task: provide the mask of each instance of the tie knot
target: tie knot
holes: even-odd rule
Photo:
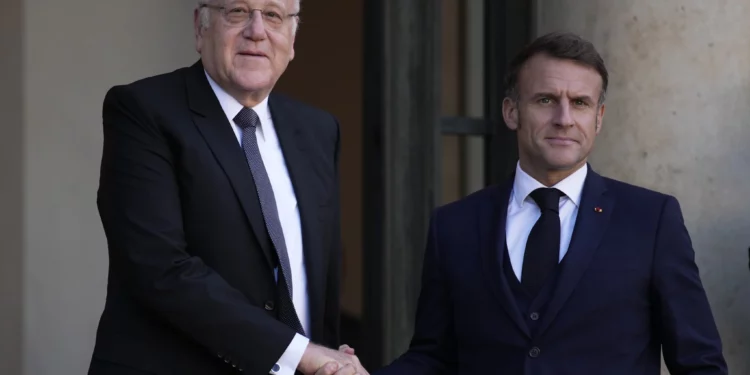
[[[234,121],[240,128],[245,129],[249,127],[253,127],[254,128],[260,125],[259,117],[253,109],[245,107],[234,117]]]
[[[535,190],[530,194],[532,198],[540,208],[541,211],[550,210],[558,213],[559,207],[559,200],[563,193],[559,190],[555,188],[539,188]]]

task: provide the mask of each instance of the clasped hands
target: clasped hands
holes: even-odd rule
[[[354,349],[346,345],[342,345],[338,351],[314,344],[310,343],[307,348],[299,365],[298,370],[306,375],[370,375],[362,366],[358,358],[354,353]]]

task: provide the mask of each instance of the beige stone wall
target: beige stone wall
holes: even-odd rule
[[[23,130],[21,105],[22,101],[22,80],[19,72],[22,65],[22,0],[5,0],[0,15],[0,46],[2,50],[0,57],[0,111],[2,118],[0,125],[0,354],[0,374],[18,374],[21,370],[21,345],[22,329],[19,324],[22,314],[22,250],[23,242],[21,226],[22,208],[21,202],[22,188],[22,138]]]
[[[3,114],[0,142],[0,303],[0,374],[12,375],[84,374],[88,366],[99,316],[104,305],[107,267],[107,249],[95,204],[101,151],[101,107],[105,92],[111,86],[190,64],[197,59],[192,42],[192,0],[134,0],[114,2],[91,0],[11,0],[3,2],[0,26],[3,53],[0,61],[0,109]]]
[[[605,175],[674,195],[679,199],[694,245],[703,280],[725,345],[725,352],[732,374],[750,374],[750,273],[748,267],[748,249],[750,243],[750,92],[750,4],[747,0],[693,1],[673,0],[537,0],[536,5],[536,34],[557,30],[574,31],[593,41],[603,55],[611,73],[610,88],[603,130],[591,160],[593,167]]]

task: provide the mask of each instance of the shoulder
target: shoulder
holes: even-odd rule
[[[466,196],[453,202],[442,205],[436,208],[433,213],[434,219],[442,226],[446,224],[453,226],[471,222],[477,215],[481,210],[489,208],[490,211],[502,205],[502,188],[499,186],[489,186]]]
[[[185,101],[186,94],[185,85],[185,79],[189,68],[185,67],[166,73],[150,76],[126,83],[119,84],[111,87],[106,93],[104,101],[105,110],[109,105],[120,104],[126,104],[137,105],[144,109],[151,107],[169,106],[170,102]]]
[[[332,114],[325,110],[304,102],[282,93],[272,92],[269,99],[272,106],[278,106],[292,111],[300,117],[313,121],[319,121],[324,123],[337,122],[337,119]]]
[[[631,211],[636,211],[641,215],[648,213],[655,214],[662,216],[665,211],[673,211],[680,212],[680,205],[676,197],[672,195],[607,177],[602,177],[607,187],[608,193],[611,193],[617,200],[618,209],[625,207]]]
[[[300,129],[310,138],[316,141],[316,143],[333,144],[337,147],[340,140],[340,127],[339,120],[332,114],[325,110],[291,97],[285,94],[272,92],[268,99],[272,114],[278,111],[284,112],[286,118],[291,118],[300,125]]]
[[[632,199],[652,201],[661,201],[667,199],[670,195],[654,190],[612,178],[601,176],[606,185],[608,191],[610,191],[617,195],[618,198]]]

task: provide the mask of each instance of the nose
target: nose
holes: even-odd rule
[[[573,117],[571,111],[571,105],[566,101],[561,101],[556,114],[555,121],[555,125],[562,127],[569,127],[574,125]]]
[[[248,24],[243,31],[243,36],[249,39],[254,40],[260,40],[265,39],[266,35],[265,27],[262,15],[262,10],[258,9],[253,9],[250,14],[250,19]]]

